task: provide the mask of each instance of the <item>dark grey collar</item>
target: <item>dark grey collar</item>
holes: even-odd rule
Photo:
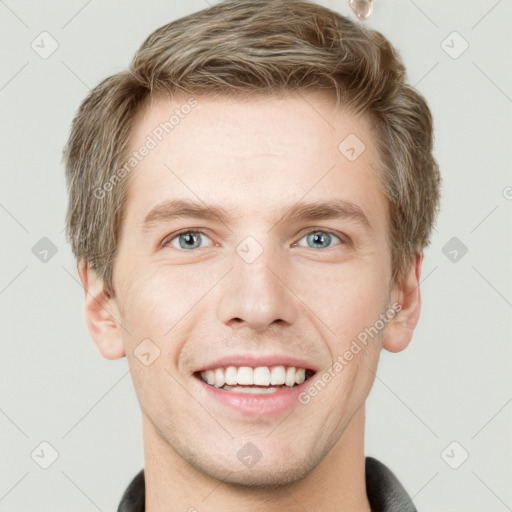
[[[372,512],[418,512],[404,488],[393,473],[383,464],[371,457],[366,457],[366,483],[368,499],[370,503]],[[134,478],[124,493],[117,512],[145,512],[145,487],[144,470],[141,470]]]

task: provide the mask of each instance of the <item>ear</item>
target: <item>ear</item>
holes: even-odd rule
[[[125,356],[125,352],[117,319],[119,318],[115,300],[105,291],[103,282],[96,274],[90,265],[81,260],[78,265],[78,271],[85,293],[85,305],[84,309],[87,328],[93,341],[102,355],[106,358],[111,360],[118,359]]]
[[[413,332],[418,322],[421,308],[421,299],[419,286],[423,256],[422,252],[416,254],[409,271],[401,283],[396,285],[391,292],[391,304],[397,302],[401,305],[401,309],[388,323],[384,332],[383,343],[383,348],[391,352],[399,352],[407,348],[412,338]]]

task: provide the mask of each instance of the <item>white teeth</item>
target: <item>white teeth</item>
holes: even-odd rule
[[[226,382],[225,377],[225,373],[222,368],[217,368],[215,371],[215,386],[218,387],[223,387]]]
[[[254,385],[253,378],[254,373],[252,368],[248,367],[241,367],[238,369],[237,378],[237,383],[240,385]]]
[[[287,386],[292,387],[295,383],[295,367],[288,367],[286,371],[285,384]]]
[[[281,366],[276,366],[271,368],[270,375],[270,384],[275,385],[284,385],[285,381],[286,371],[284,366],[280,365]]]
[[[208,370],[205,372],[205,379],[208,384],[213,385],[215,381],[215,372],[212,370]]]
[[[254,369],[253,383],[254,385],[263,386],[269,386],[270,382],[270,372],[268,368],[269,367],[258,367]]]
[[[264,388],[258,387],[253,387],[233,386],[235,387],[228,386],[224,386],[224,390],[231,390],[239,392],[257,394],[267,394],[276,392],[279,388],[269,387]]]
[[[300,384],[304,382],[305,380],[305,369],[301,368],[295,370],[295,382],[296,384]]]
[[[263,366],[253,368],[246,366],[237,367],[231,366],[225,368],[221,367],[213,369],[209,369],[201,372],[201,378],[210,385],[220,388],[231,390],[235,390],[249,393],[253,392],[274,392],[278,388],[270,388],[267,386],[280,386],[285,385],[289,387],[303,383],[306,379],[306,368],[285,367],[284,365],[279,365],[271,367]],[[247,391],[248,388],[241,388],[238,386],[255,386],[253,391]],[[260,388],[256,386],[265,386],[265,391]]]
[[[226,367],[225,376],[226,385],[233,386],[237,384],[237,368],[233,366]]]

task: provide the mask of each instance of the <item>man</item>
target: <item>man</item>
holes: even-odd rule
[[[118,511],[339,511],[343,512],[416,510],[401,484],[384,465],[364,454],[365,401],[372,386],[381,348],[397,353],[408,346],[421,311],[419,286],[422,258],[438,209],[440,176],[433,154],[432,118],[425,99],[404,82],[404,66],[386,38],[314,3],[280,0],[228,0],[157,29],[138,51],[129,71],[110,77],[95,88],[80,106],[65,153],[69,200],[67,230],[85,292],[85,312],[88,329],[101,354],[109,360],[127,356],[143,419],[145,466],[126,490]]]

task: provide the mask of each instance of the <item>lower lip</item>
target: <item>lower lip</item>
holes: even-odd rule
[[[298,397],[302,390],[309,385],[309,379],[303,383],[292,388],[279,390],[272,393],[261,394],[247,393],[225,390],[210,385],[199,379],[198,380],[207,394],[215,400],[240,412],[250,415],[271,415],[285,412],[300,404]]]

